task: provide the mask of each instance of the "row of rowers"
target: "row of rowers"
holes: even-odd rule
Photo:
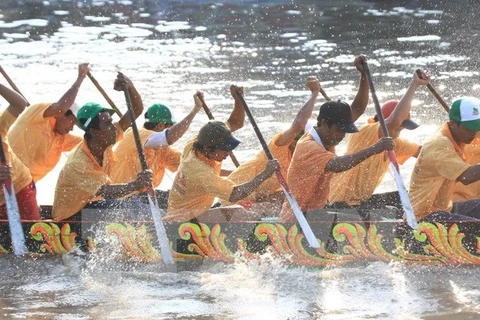
[[[221,163],[240,142],[231,133],[243,126],[245,114],[239,97],[244,89],[233,85],[230,89],[235,105],[227,122],[209,121],[187,143],[182,153],[171,147],[187,130],[192,120],[202,107],[201,93],[194,94],[194,108],[184,119],[174,124],[169,108],[158,104],[151,106],[145,114],[145,122],[140,134],[149,170],[142,171],[134,146],[134,138],[128,113],[116,123],[112,123],[112,110],[91,102],[80,108],[76,115],[70,110],[82,82],[89,71],[88,64],[79,64],[78,77],[69,90],[55,103],[28,104],[22,96],[0,84],[0,94],[10,104],[0,117],[0,131],[9,166],[0,166],[0,180],[12,178],[22,219],[33,220],[40,218],[36,198],[35,183],[53,169],[64,151],[72,151],[58,178],[52,213],[54,220],[70,219],[89,202],[123,198],[143,191],[146,184],[159,185],[166,169],[177,173],[169,197],[166,221],[189,221],[198,218],[213,206],[216,198],[223,207],[235,203],[245,206],[263,203],[284,202],[279,195],[280,185],[273,174],[277,169],[285,176],[292,192],[303,212],[341,203],[361,208],[382,205],[401,205],[396,194],[373,194],[390,164],[385,151],[394,149],[400,164],[412,157],[417,157],[409,192],[417,220],[442,219],[467,220],[480,218],[478,207],[480,171],[480,149],[475,142],[476,133],[480,130],[480,101],[473,98],[461,98],[452,104],[448,120],[422,147],[399,136],[403,129],[415,129],[418,125],[410,119],[411,102],[417,89],[428,84],[431,78],[425,73],[414,73],[411,83],[401,100],[385,102],[382,109],[391,138],[383,138],[379,122],[374,117],[358,129],[354,123],[364,112],[368,102],[369,90],[363,66],[364,56],[358,56],[353,63],[360,74],[359,90],[351,106],[344,102],[326,102],[320,106],[316,126],[305,128],[314,108],[321,87],[317,78],[309,77],[306,84],[311,94],[288,129],[275,135],[268,144],[276,160],[268,160],[263,150],[231,172],[221,170]],[[119,73],[115,82],[115,89],[128,88],[136,118],[143,113],[143,102],[130,79]],[[335,155],[335,148],[345,137],[346,133],[351,133],[344,156]],[[293,221],[293,216],[288,204],[284,203],[280,215],[282,221]],[[75,124],[85,131],[83,138],[69,134]],[[5,202],[2,195],[0,214],[6,216]]]

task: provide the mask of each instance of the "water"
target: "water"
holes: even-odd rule
[[[206,101],[216,118],[225,119],[231,110],[232,100],[228,91],[230,84],[245,85],[245,96],[267,140],[288,125],[309,95],[302,84],[307,75],[317,75],[329,97],[351,102],[356,92],[359,75],[352,65],[354,56],[364,52],[368,57],[380,101],[401,97],[416,67],[425,69],[434,76],[433,85],[447,102],[465,94],[479,97],[477,44],[479,24],[476,15],[479,5],[472,1],[229,1],[96,1],[50,1],[48,6],[41,6],[39,1],[9,1],[0,2],[0,46],[1,64],[30,102],[56,101],[75,80],[77,63],[90,62],[92,72],[121,110],[126,111],[123,94],[111,89],[116,72],[121,71],[132,78],[146,105],[161,102],[171,106],[179,120],[192,108],[195,90],[204,90]],[[95,254],[85,260],[74,255],[45,258],[24,258],[2,257],[0,316],[15,319],[411,319],[479,319],[480,296],[473,268],[426,267],[379,263],[320,269],[286,268],[266,255],[260,263],[239,261],[230,265],[207,263],[197,271],[169,272],[160,265],[141,265]],[[412,117],[422,124],[422,129],[402,134],[420,143],[448,116],[425,88],[415,94]],[[236,135],[243,141],[235,155],[242,162],[260,148],[248,122]],[[50,204],[58,168],[38,183],[39,203]],[[108,105],[87,78],[82,86],[76,103],[95,101]],[[193,122],[191,131],[176,144],[179,148],[208,118],[201,113]],[[401,173],[408,183],[414,161],[409,160]],[[392,178],[387,176],[380,190],[395,189]],[[371,104],[361,122],[375,113]],[[171,181],[167,178],[162,186],[167,189]],[[27,4],[13,7],[12,2]]]

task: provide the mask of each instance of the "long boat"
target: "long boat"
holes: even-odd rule
[[[240,257],[247,259],[258,259],[266,252],[286,265],[307,266],[336,266],[362,261],[395,261],[407,264],[428,265],[480,265],[480,238],[465,235],[461,230],[480,230],[480,225],[475,222],[453,222],[420,223],[417,230],[411,230],[399,220],[373,216],[368,222],[362,220],[352,209],[327,209],[309,213],[306,218],[320,244],[320,249],[310,248],[297,223],[280,223],[274,218],[261,218],[249,217],[243,209],[216,208],[204,214],[198,222],[166,223],[166,229],[174,259],[179,263],[210,260],[224,262],[233,262]],[[38,221],[21,221],[29,254],[35,256],[59,255],[80,249],[87,252],[101,252],[102,248],[108,247],[111,255],[113,245],[116,258],[146,263],[157,263],[162,261],[152,220],[120,218],[121,214],[104,215],[109,209],[90,208],[82,210],[81,220],[55,222],[49,219]],[[0,220],[0,254],[12,254],[8,220]],[[42,213],[48,212],[52,208],[43,206]]]

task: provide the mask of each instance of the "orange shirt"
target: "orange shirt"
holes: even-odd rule
[[[135,180],[138,174],[142,169],[139,158],[137,155],[137,150],[132,129],[130,128],[125,132],[124,139],[117,144],[114,150],[114,154],[118,160],[110,175],[113,183],[126,183]],[[148,168],[152,170],[153,174],[153,186],[156,187],[161,183],[166,169],[173,172],[177,171],[180,161],[181,152],[168,146],[160,148],[144,148],[144,152]],[[139,133],[142,146],[150,136],[156,132],[143,128],[139,128]]]
[[[343,172],[334,174],[331,182],[330,199],[331,203],[344,201],[350,205],[358,205],[362,202],[370,198],[373,193],[384,177],[390,163],[387,153],[383,152],[367,159],[351,169]],[[379,139],[380,127],[380,123],[376,122],[377,123],[367,124],[361,127],[358,133],[351,135],[348,142],[346,154],[352,154],[360,151],[376,143]],[[402,138],[395,138],[395,153],[398,161],[401,165],[407,160],[418,152],[419,145]]]
[[[12,183],[16,194],[27,186],[32,182],[32,177],[28,169],[25,165],[16,155],[10,148],[7,137],[7,133],[10,127],[16,119],[9,111],[5,110],[0,116],[0,133],[2,140],[3,146],[5,153],[7,162],[12,168],[11,174]],[[3,190],[4,189],[0,188],[0,205],[5,204],[5,199],[3,194]]]
[[[465,162],[464,145],[456,143],[453,139],[447,124],[444,124],[434,135],[427,140],[423,146],[414,168],[411,180],[409,193],[413,209],[418,220],[422,219],[433,212],[440,211],[445,211],[450,212],[452,208],[452,200],[454,187],[457,179],[460,175],[468,169],[470,165]]]
[[[323,208],[326,204],[329,197],[330,187],[330,183],[333,173],[326,170],[326,166],[329,160],[336,157],[334,148],[327,150],[322,144],[314,127],[298,141],[288,172],[287,179],[288,185],[293,195],[297,201],[302,211],[305,212],[312,209]],[[285,201],[280,217],[281,221],[292,221],[294,216],[289,205]]]
[[[182,154],[180,165],[169,195],[167,215],[164,219],[167,221],[187,221],[199,216],[209,210],[213,204],[215,197],[225,200],[229,199],[235,185],[235,183],[227,178],[219,176],[221,167],[221,163],[207,158],[200,153],[196,153],[193,148],[194,143],[198,140],[196,135],[188,141]]]
[[[466,185],[458,181],[455,185],[453,197],[453,201],[462,201],[480,198],[480,181],[479,181]],[[466,162],[471,165],[476,165],[480,163],[480,133],[477,133],[477,136],[471,144],[466,145],[464,150],[466,157]]]
[[[242,164],[231,173],[228,178],[233,181],[238,185],[251,181],[256,176],[264,170],[267,164],[268,160],[264,151],[260,150],[252,159]],[[280,164],[280,169],[283,176],[286,177],[288,168],[291,160],[291,155],[288,144],[284,146],[277,146],[277,142],[283,133],[279,133],[272,138],[268,144],[270,150],[274,158],[278,160]],[[253,202],[260,198],[264,197],[281,190],[281,187],[275,174],[266,180],[251,194],[240,201],[245,202]]]
[[[82,141],[82,138],[71,134],[59,135],[53,131],[56,119],[52,118],[43,118],[44,111],[53,103],[40,103],[28,107],[18,118],[15,124],[8,133],[8,137],[12,149],[29,169],[34,181],[38,181],[42,178],[55,167],[59,160],[62,152],[70,151]]]
[[[74,215],[85,206],[88,202],[93,201],[102,199],[96,195],[100,188],[105,184],[110,184],[111,180],[109,176],[116,162],[111,146],[105,150],[102,167],[96,160],[89,149],[86,140],[84,140],[70,155],[60,173],[57,182],[52,210],[52,215],[54,220],[58,221],[66,219]],[[117,141],[123,138],[123,132],[117,124]]]

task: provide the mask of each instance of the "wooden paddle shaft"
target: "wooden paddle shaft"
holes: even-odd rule
[[[448,105],[444,100],[438,93],[431,84],[428,84],[427,87],[432,94],[442,106],[445,110],[448,113],[450,109]],[[420,69],[416,70],[416,71],[419,77],[421,77],[421,71]]]
[[[14,90],[18,93],[23,96],[25,100],[27,100],[25,97],[20,91],[13,81],[6,72],[3,68],[3,67],[0,66],[0,73],[1,73],[12,88]],[[27,104],[29,105],[31,104],[27,101]]]
[[[89,71],[87,74],[90,79],[95,86],[102,95],[113,109],[114,109],[117,115],[121,118],[123,115],[121,112],[103,89],[98,82]]]
[[[206,104],[203,99],[200,95],[197,95],[202,104],[202,106],[210,121],[215,119],[212,113],[209,108]],[[238,167],[241,165],[235,156],[231,150],[229,153],[229,155],[230,157],[235,166]]]
[[[320,92],[325,99],[327,101],[331,101],[331,98],[327,95],[323,89],[324,88],[320,88]]]

